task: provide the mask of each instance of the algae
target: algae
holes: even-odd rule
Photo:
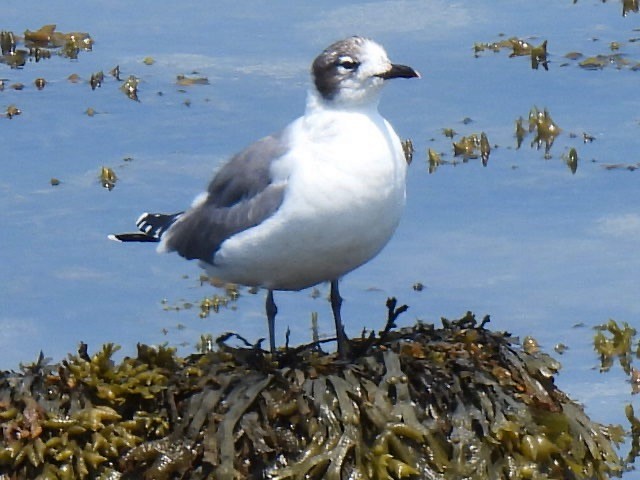
[[[422,323],[396,330],[394,321],[407,308],[389,300],[387,325],[382,331],[351,340],[352,357],[345,361],[321,350],[319,341],[293,348],[285,347],[272,355],[255,346],[231,347],[226,342],[230,335],[214,339],[202,337],[201,352],[181,359],[172,348],[138,345],[137,357],[114,361],[118,346],[108,344],[90,356],[86,345],[57,365],[42,356],[34,363],[0,375],[0,423],[4,431],[0,448],[0,474],[12,478],[215,479],[449,479],[524,478],[605,479],[621,473],[624,466],[614,447],[621,440],[618,429],[591,421],[580,407],[555,386],[554,377],[561,365],[541,350],[526,351],[513,336],[487,330],[488,316],[479,323],[471,313],[456,321],[442,320],[443,327]]]

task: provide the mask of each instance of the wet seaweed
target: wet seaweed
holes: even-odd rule
[[[210,85],[209,81],[207,77],[193,76],[188,76],[181,74],[176,76],[176,84],[180,86],[204,85]]]
[[[457,141],[451,141],[453,153],[453,160],[445,160],[442,154],[430,148],[427,149],[427,159],[428,170],[430,174],[435,173],[438,168],[442,165],[456,165],[480,158],[483,166],[487,166],[491,150],[491,146],[485,132],[479,132],[460,137]],[[452,128],[442,128],[442,134],[446,137],[453,140],[457,133]]]
[[[0,44],[2,51],[0,58],[0,64],[4,63],[13,69],[26,67],[27,63],[58,57],[76,60],[81,52],[92,51],[94,42],[90,34],[85,32],[73,32],[65,33],[56,31],[56,25],[50,24],[33,31],[27,29],[22,36],[15,34],[11,31],[0,30]],[[116,81],[120,83],[119,88],[130,100],[139,101],[138,92],[139,78],[134,75],[129,75],[124,81],[120,77],[120,69],[118,65],[109,69],[109,73]],[[105,81],[105,75],[102,70],[92,74],[87,82],[93,91],[102,87]],[[42,90],[48,82],[42,78],[36,78],[33,83],[38,90]],[[74,84],[82,81],[79,75],[74,73],[69,76],[68,80]],[[4,89],[4,81],[0,81],[0,90]],[[12,87],[17,89],[15,83]]]
[[[406,139],[401,142],[402,147],[405,158],[406,161],[408,165],[412,163],[414,151],[414,147],[413,143],[411,139]]]
[[[0,63],[4,63],[13,68],[21,68],[25,66],[28,59],[38,62],[44,59],[48,59],[55,55],[71,59],[77,59],[80,51],[92,51],[94,41],[88,32],[73,32],[65,33],[56,31],[56,25],[50,24],[33,31],[26,29],[22,37],[11,31],[0,31],[0,45],[2,53]]]
[[[574,64],[583,69],[596,71],[609,67],[613,67],[617,69],[628,69],[632,71],[640,70],[640,62],[630,59],[626,52],[621,51],[626,43],[635,43],[638,38],[630,38],[626,42],[614,41],[608,43],[608,51],[602,52],[587,56],[581,52],[573,51],[567,53],[562,56],[566,61],[559,63],[558,67],[564,67]],[[531,69],[538,70],[540,66],[545,70],[549,70],[549,55],[547,49],[548,43],[546,39],[538,45],[533,45],[530,41],[517,37],[511,37],[489,42],[476,42],[473,47],[474,57],[479,58],[488,52],[498,53],[504,51],[510,52],[509,58],[523,57],[528,56],[530,60]]]
[[[625,17],[630,13],[638,13],[639,9],[639,4],[638,0],[620,0],[619,2],[622,8],[622,16]],[[604,3],[614,3],[607,0],[600,0]],[[579,0],[573,0],[573,4],[577,4]]]
[[[481,158],[483,166],[487,166],[491,148],[487,137],[485,133],[481,131],[480,135],[475,133],[468,136],[463,136],[456,142],[452,142],[454,157],[462,157],[464,163],[471,159]]]
[[[138,86],[140,82],[138,78],[134,75],[130,75],[123,83],[120,87],[120,90],[130,99],[135,101],[139,101],[138,94]]]
[[[551,158],[551,150],[556,138],[562,131],[562,130],[555,122],[546,108],[542,110],[535,106],[529,111],[527,123],[527,128],[525,128],[525,122],[521,116],[515,121],[515,136],[517,143],[516,148],[520,148],[524,139],[527,134],[531,133],[535,136],[531,142],[531,148],[540,149],[544,144],[544,158],[547,159]]]
[[[640,168],[640,162],[636,162],[632,163],[608,163],[600,165],[606,170],[621,170],[634,171]]]
[[[631,387],[631,393],[636,394],[640,392],[640,371],[633,366],[634,360],[640,358],[640,342],[636,341],[636,330],[625,322],[619,323],[612,319],[607,322],[595,327],[596,332],[593,338],[593,350],[598,354],[600,362],[600,373],[610,372],[617,362],[628,377]],[[635,415],[633,405],[629,404],[625,407],[625,415],[629,423],[630,448],[625,460],[626,469],[631,470],[636,459],[640,453],[640,421]]]
[[[9,105],[6,109],[3,115],[4,116],[9,119],[11,119],[16,116],[21,115],[22,111],[16,106],[14,105]]]
[[[453,155],[451,159],[446,158],[447,152],[437,151],[433,148],[427,148],[426,161],[429,173],[435,173],[442,165],[453,166],[469,163],[470,160],[481,159],[483,166],[487,166],[492,152],[498,150],[502,145],[490,142],[486,132],[474,133],[461,136],[451,127],[441,128],[442,135],[451,141]],[[563,131],[550,115],[548,108],[540,109],[534,105],[526,116],[521,116],[516,119],[514,125],[515,149],[519,150],[522,146],[526,137],[531,135],[530,148],[543,151],[543,157],[546,161],[552,158],[552,148],[556,139]],[[561,154],[561,158],[571,172],[576,173],[578,166],[578,150],[574,147],[568,147],[567,151]],[[582,138],[584,143],[590,143],[596,139],[592,136],[583,131],[580,135],[569,131],[568,138],[573,139]]]
[[[109,343],[90,356],[86,345],[57,365],[41,355],[36,362],[0,375],[0,422],[3,432],[0,448],[0,474],[15,479],[51,478],[152,479],[387,479],[418,478],[441,479],[529,478],[606,479],[623,471],[614,446],[620,441],[617,429],[592,422],[580,407],[553,384],[560,363],[538,350],[527,351],[510,334],[487,330],[488,317],[479,323],[471,313],[456,321],[442,320],[442,327],[421,323],[409,328],[394,329],[395,319],[407,308],[390,301],[387,325],[382,332],[351,340],[354,354],[347,362],[321,350],[319,343],[281,349],[273,355],[260,349],[259,345],[229,346],[227,337],[203,339],[201,352],[181,359],[172,348],[138,345],[137,357],[114,360],[118,347]]]
[[[435,173],[438,168],[443,162],[441,154],[430,148],[429,148],[427,152],[428,172],[431,174]]]
[[[531,68],[537,70],[541,66],[548,71],[547,39],[536,46],[524,39],[516,37],[510,37],[510,38],[492,42],[479,42],[475,43],[473,49],[475,57],[478,58],[482,52],[488,51],[495,52],[499,52],[504,49],[511,51],[509,58],[528,56],[530,59]]]
[[[114,170],[110,167],[102,166],[100,170],[99,180],[102,187],[110,191],[114,189],[118,179],[116,174]]]
[[[576,149],[572,147],[568,152],[562,155],[562,158],[572,173],[575,174],[577,170],[578,164],[578,154]]]

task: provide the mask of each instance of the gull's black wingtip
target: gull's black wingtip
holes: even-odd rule
[[[108,235],[108,239],[118,242],[148,242],[155,243],[160,242],[162,236],[184,212],[180,212],[175,214],[165,214],[149,213],[145,212],[136,220],[136,225],[141,232],[132,233],[112,234]]]
[[[160,241],[160,239],[143,233],[126,233],[122,234],[112,234],[108,235],[108,239],[114,241],[122,243],[125,242],[151,242],[156,243]]]

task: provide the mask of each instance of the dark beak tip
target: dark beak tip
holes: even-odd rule
[[[392,64],[390,69],[386,72],[378,76],[384,79],[401,78],[421,78],[420,73],[409,66],[397,64]]]

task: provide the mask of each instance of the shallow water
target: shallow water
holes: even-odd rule
[[[304,4],[261,2],[216,2],[216,7],[204,11],[201,2],[140,2],[133,11],[129,2],[54,2],[45,10],[34,0],[3,8],[1,29],[19,32],[57,22],[59,31],[88,31],[96,41],[92,52],[81,52],[77,61],[54,57],[15,71],[0,63],[1,78],[26,84],[22,92],[6,88],[0,94],[0,111],[14,103],[23,113],[11,119],[0,118],[2,142],[0,284],[0,368],[16,368],[19,363],[35,359],[40,349],[57,361],[83,341],[95,348],[106,341],[121,344],[125,354],[133,352],[136,343],[171,343],[190,353],[202,332],[217,334],[232,329],[252,340],[266,336],[262,294],[243,293],[234,307],[200,320],[197,308],[165,311],[165,307],[200,301],[212,288],[200,286],[198,267],[174,255],[158,256],[149,245],[121,245],[105,240],[108,233],[130,230],[138,214],[144,210],[173,211],[184,207],[205,185],[216,166],[251,141],[279,129],[303,111],[310,59],[333,40],[355,33],[373,37],[386,47],[393,61],[412,65],[424,75],[420,81],[395,81],[387,87],[380,108],[403,138],[411,138],[416,149],[409,176],[407,212],[395,237],[378,258],[343,279],[344,314],[349,334],[383,326],[385,299],[392,294],[411,307],[402,322],[458,317],[468,310],[492,316],[490,327],[536,337],[547,351],[560,341],[568,346],[558,382],[599,421],[625,423],[623,405],[635,401],[620,369],[602,376],[591,346],[594,326],[611,318],[636,324],[640,311],[638,291],[640,215],[639,173],[624,168],[606,169],[605,164],[637,164],[640,146],[637,86],[639,72],[611,65],[596,71],[584,70],[563,55],[576,50],[587,56],[612,53],[608,44],[616,40],[632,65],[640,61],[638,13],[622,17],[620,2],[572,1],[450,3],[445,1],[405,1]],[[323,295],[313,300],[309,292],[277,294],[279,342],[289,326],[292,344],[310,339],[310,311],[319,311],[321,334],[332,334],[331,313]],[[485,131],[493,147],[487,168],[477,160],[440,167],[433,175],[427,172],[426,151],[430,147],[452,161],[451,141],[440,132],[446,126],[463,135]],[[517,150],[513,123],[535,106],[547,109],[562,131],[545,160],[544,151],[531,148],[531,134]],[[528,57],[509,58],[509,51],[473,53],[473,43],[498,41],[512,35],[549,45],[549,70],[532,70]],[[101,88],[92,91],[87,82],[92,73],[115,67],[140,78],[139,103],[128,99],[108,74]],[[98,178],[102,165],[113,168],[119,180],[111,192],[101,187]],[[176,75],[194,73],[209,78],[210,85],[177,86]],[[580,156],[577,172],[573,175],[562,158],[573,146]],[[49,83],[39,92],[32,83],[41,76]],[[84,79],[76,85],[66,80],[72,72]],[[411,288],[418,281],[426,286],[421,292]],[[583,144],[583,131],[596,139]],[[62,182],[56,188],[49,184],[53,176]],[[97,113],[91,117],[83,113],[91,106]]]

